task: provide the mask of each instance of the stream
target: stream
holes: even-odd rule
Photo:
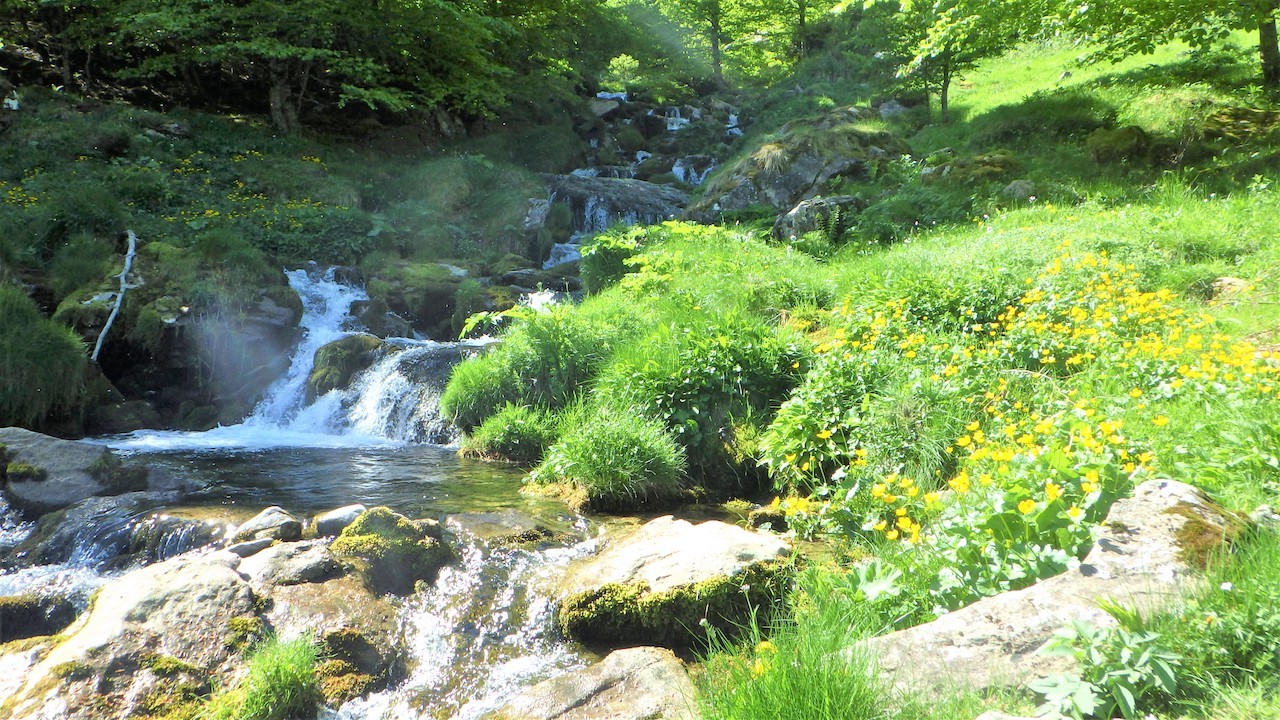
[[[400,619],[408,657],[406,677],[389,689],[321,714],[328,720],[388,720],[404,718],[474,718],[498,707],[518,690],[551,675],[591,663],[596,656],[557,638],[552,630],[550,601],[535,589],[556,575],[571,558],[591,552],[590,520],[569,514],[562,503],[520,494],[521,470],[459,458],[453,430],[439,416],[437,401],[453,365],[484,343],[436,343],[405,339],[387,341],[382,356],[345,390],[335,390],[308,404],[304,388],[316,349],[351,331],[350,304],[366,297],[361,289],[342,284],[329,274],[296,270],[285,273],[304,302],[303,333],[286,374],[267,390],[262,401],[243,423],[202,432],[149,431],[94,440],[155,471],[181,479],[191,490],[175,504],[143,506],[100,526],[78,528],[74,551],[66,562],[0,573],[0,596],[59,586],[79,599],[124,570],[103,562],[109,548],[165,515],[236,524],[275,504],[302,518],[348,504],[385,505],[408,516],[444,519],[462,513],[517,512],[554,528],[570,540],[537,549],[491,547],[453,520],[445,521],[459,538],[458,560],[445,568],[432,588],[400,601]],[[210,538],[191,534],[164,538],[155,560],[200,550]],[[32,529],[33,523],[21,523],[0,503],[0,544],[13,547]]]

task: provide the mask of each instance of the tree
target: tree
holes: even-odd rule
[[[949,121],[949,94],[952,82],[980,60],[998,55],[1038,28],[1043,15],[1039,1],[989,0],[867,0],[866,7],[887,6],[893,13],[886,25],[886,35],[891,51],[901,59],[898,76],[917,80],[925,90],[938,96],[942,122]]]
[[[759,24],[760,6],[747,0],[657,0],[662,12],[689,29],[706,43],[712,70],[712,79],[717,87],[725,87],[724,63],[726,45],[745,35]]]
[[[1128,0],[1122,3],[1105,2],[1060,3],[1058,14],[1065,26],[1101,44],[1101,49],[1093,56],[1104,59],[1116,59],[1135,54],[1150,53],[1159,45],[1180,39],[1199,50],[1224,41],[1233,30],[1252,30],[1258,33],[1262,83],[1266,88],[1280,88],[1280,46],[1277,39],[1277,16],[1280,12],[1280,0]]]

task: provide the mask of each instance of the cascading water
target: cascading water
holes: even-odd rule
[[[404,629],[413,659],[408,676],[395,688],[343,706],[327,720],[474,720],[496,709],[523,687],[561,671],[583,666],[589,657],[557,641],[551,628],[552,606],[546,596],[540,593],[572,558],[591,552],[592,541],[568,547],[539,550],[493,548],[473,538],[465,545],[458,563],[444,569],[432,588],[414,599]]]

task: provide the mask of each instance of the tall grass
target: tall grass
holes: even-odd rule
[[[247,675],[239,685],[214,697],[198,716],[202,720],[288,720],[314,716],[322,699],[316,674],[317,646],[309,637],[284,642],[276,638],[270,638],[262,643],[249,657]]]
[[[87,361],[84,344],[74,332],[44,317],[35,305],[20,288],[0,284],[0,426],[15,425],[38,427],[50,414],[73,409],[82,396]]]

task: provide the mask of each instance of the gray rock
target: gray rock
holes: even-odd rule
[[[55,510],[66,508],[87,498],[106,493],[108,489],[95,473],[117,463],[108,447],[89,443],[69,441],[51,437],[20,428],[11,427],[0,429],[0,444],[7,448],[10,463],[29,464],[45,471],[45,479],[39,480],[11,481],[5,484],[4,491],[10,503],[28,518],[33,518]]]
[[[909,108],[903,105],[896,100],[891,100],[881,104],[878,109],[878,113],[882,119],[888,119],[899,116],[905,113],[909,112]]]
[[[264,550],[274,544],[275,540],[268,538],[246,541],[234,544],[224,549],[228,552],[242,558],[248,558]]]
[[[803,201],[778,218],[773,227],[773,234],[780,239],[787,240],[798,238],[809,232],[830,227],[834,218],[836,222],[836,235],[851,226],[853,216],[865,208],[868,204],[859,197],[847,196],[821,197]]]
[[[197,556],[185,556],[130,572],[108,583],[98,594],[91,610],[64,633],[64,639],[37,662],[26,662],[27,668],[6,706],[10,718],[65,718],[71,720],[96,720],[102,717],[102,706],[114,706],[135,694],[135,685],[149,685],[149,672],[144,670],[146,658],[158,655],[172,657],[216,674],[227,673],[232,652],[228,642],[232,617],[254,615],[255,597],[248,584],[234,568],[239,559],[223,552]],[[0,650],[0,667],[21,666],[24,657],[11,658]]]
[[[544,179],[556,202],[568,204],[574,215],[574,228],[588,232],[597,232],[620,220],[649,223],[660,222],[677,216],[689,201],[689,195],[675,188],[626,178],[585,177],[569,175],[544,175]]]
[[[295,542],[278,544],[247,557],[239,566],[239,571],[258,583],[269,585],[294,585],[319,582],[329,579],[341,573],[341,566],[324,543],[312,542]]]
[[[704,620],[727,631],[746,624],[751,607],[771,607],[785,592],[790,570],[781,560],[788,556],[791,548],[781,538],[716,521],[695,524],[665,516],[647,523],[634,532],[610,542],[598,556],[570,564],[559,581],[557,621],[562,633],[585,642],[616,645],[640,642],[679,648],[696,641]]]
[[[1020,201],[1028,201],[1035,197],[1039,194],[1037,190],[1037,184],[1033,181],[1025,178],[1014,180],[1002,189],[1001,194],[1008,198]]]
[[[1137,486],[1133,497],[1116,502],[1092,551],[1078,568],[1027,588],[988,598],[922,625],[865,642],[866,649],[877,659],[881,673],[899,687],[917,691],[940,690],[957,682],[980,689],[1024,685],[1035,678],[1072,670],[1072,659],[1036,653],[1056,631],[1078,619],[1100,626],[1114,625],[1114,620],[1098,606],[1103,599],[1148,610],[1164,607],[1178,597],[1193,573],[1180,556],[1178,534],[1190,515],[1225,534],[1232,522],[1196,488],[1170,480],[1152,480]]]
[[[1249,514],[1249,518],[1252,523],[1260,527],[1273,530],[1280,527],[1280,516],[1271,505],[1261,505]]]
[[[499,710],[486,716],[485,720],[672,720],[694,720],[698,717],[695,691],[682,662],[666,649],[650,647],[638,647],[613,652],[602,661],[589,667],[539,683],[526,690]]]
[[[313,522],[317,536],[335,536],[353,522],[362,513],[368,508],[362,504],[354,504],[338,508],[316,515]]]
[[[289,542],[301,539],[302,521],[278,506],[270,506],[237,528],[233,538],[238,543],[246,540],[267,538]]]

